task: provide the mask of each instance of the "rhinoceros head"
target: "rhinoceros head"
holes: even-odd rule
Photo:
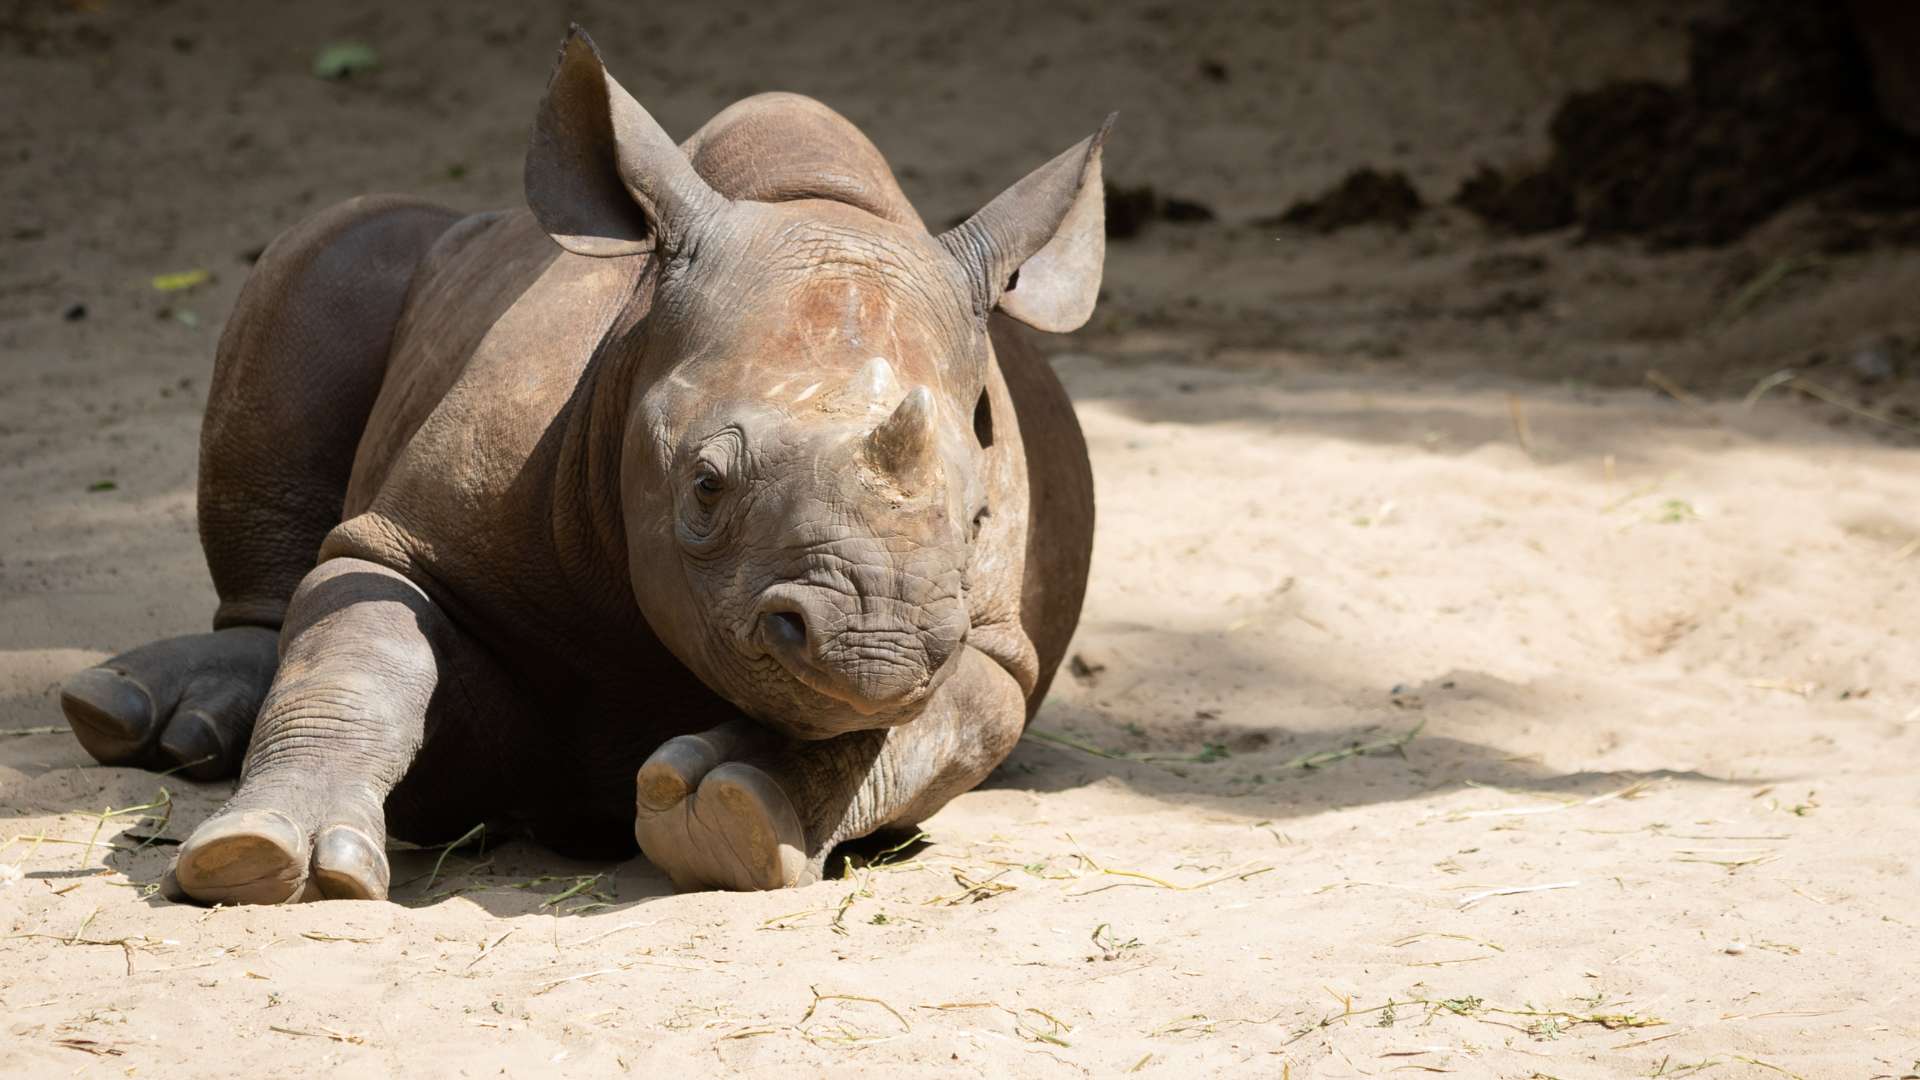
[[[596,257],[652,256],[633,296],[631,376],[619,481],[631,581],[648,623],[683,663],[749,715],[804,738],[909,721],[948,673],[970,630],[967,591],[975,537],[988,513],[1026,513],[1026,506],[991,508],[982,479],[990,350],[986,319],[997,308],[1043,330],[1068,331],[1086,321],[1097,294],[1104,247],[1099,156],[1105,130],[1044,165],[944,236],[831,198],[729,199],[709,185],[685,154],[605,70],[590,41],[576,29],[566,44],[537,121],[525,171],[529,203],[541,225],[570,253]]]

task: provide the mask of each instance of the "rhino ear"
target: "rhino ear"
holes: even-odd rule
[[[599,257],[620,256],[677,248],[727,201],[698,176],[688,159],[646,111],[606,72],[600,54],[584,30],[571,27],[535,121],[523,172],[527,201],[537,221],[562,247],[577,254]]]
[[[939,237],[941,244],[965,267],[974,284],[976,307],[982,315],[996,307],[1036,329],[1064,333],[1082,326],[1092,312],[1098,295],[1104,258],[1104,199],[1101,166],[1102,147],[1116,117],[1110,115],[1099,131],[1013,185],[976,214]]]

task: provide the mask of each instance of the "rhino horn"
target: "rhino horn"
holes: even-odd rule
[[[875,467],[909,491],[921,490],[936,474],[938,462],[934,399],[931,389],[920,385],[907,394],[898,406],[866,439],[867,458]]]

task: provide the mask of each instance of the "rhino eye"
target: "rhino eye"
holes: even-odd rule
[[[703,462],[695,475],[694,486],[696,493],[703,501],[710,502],[723,493],[725,489],[724,479],[716,468]]]

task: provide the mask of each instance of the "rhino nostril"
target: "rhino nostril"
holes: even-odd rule
[[[765,613],[762,618],[762,632],[768,644],[775,647],[798,648],[806,646],[807,632],[804,618],[796,611],[774,611]]]

